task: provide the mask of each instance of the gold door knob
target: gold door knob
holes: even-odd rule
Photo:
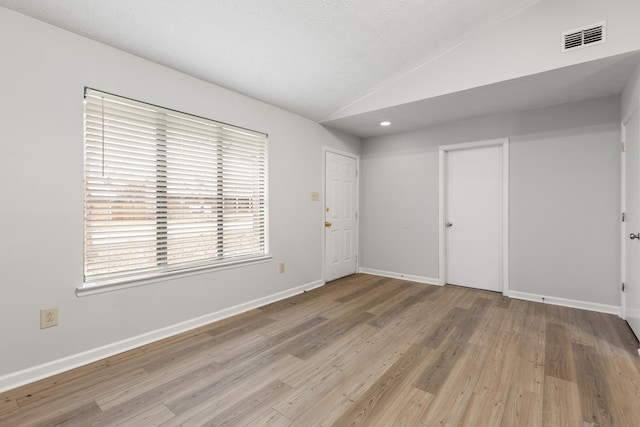
[[[328,221],[325,221],[325,227],[331,227],[332,225],[332,223]]]

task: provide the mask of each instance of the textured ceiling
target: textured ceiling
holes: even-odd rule
[[[315,120],[319,121],[382,86],[387,81],[426,61],[483,28],[522,11],[537,0],[219,0],[0,0],[0,5],[79,34]]]
[[[489,115],[519,111],[619,94],[623,91],[625,84],[640,63],[640,52],[631,52],[532,75],[444,95],[333,120],[324,121],[323,124],[362,137],[367,137],[417,129],[449,122]],[[392,126],[384,128],[378,125],[383,120],[392,121]]]

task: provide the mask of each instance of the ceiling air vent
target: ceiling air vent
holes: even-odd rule
[[[606,40],[606,22],[602,22],[572,30],[566,31],[562,33],[562,51],[566,51],[580,48],[592,45],[604,43]]]

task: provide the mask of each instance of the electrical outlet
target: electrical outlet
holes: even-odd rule
[[[58,308],[52,308],[40,310],[40,328],[42,329],[52,327],[58,325]]]
[[[285,264],[284,262],[280,262],[279,265],[279,271],[280,273],[284,273],[285,271]]]

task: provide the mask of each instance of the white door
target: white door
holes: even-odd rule
[[[445,209],[446,283],[501,292],[503,288],[502,278],[503,210],[502,178],[503,164],[502,146],[490,146],[445,152]]]
[[[325,280],[329,281],[355,273],[357,266],[357,247],[356,243],[357,233],[356,193],[357,189],[357,162],[356,158],[330,152],[326,152],[325,165],[325,198],[326,202],[325,211],[325,227],[326,269]]]
[[[624,129],[626,149],[625,156],[625,180],[624,184],[625,190],[625,200],[624,247],[625,256],[624,261],[625,265],[624,278],[625,287],[624,308],[625,318],[638,338],[640,335],[640,236],[636,237],[640,230],[640,132],[639,113],[637,109],[625,124]],[[635,239],[630,238],[633,233]]]

